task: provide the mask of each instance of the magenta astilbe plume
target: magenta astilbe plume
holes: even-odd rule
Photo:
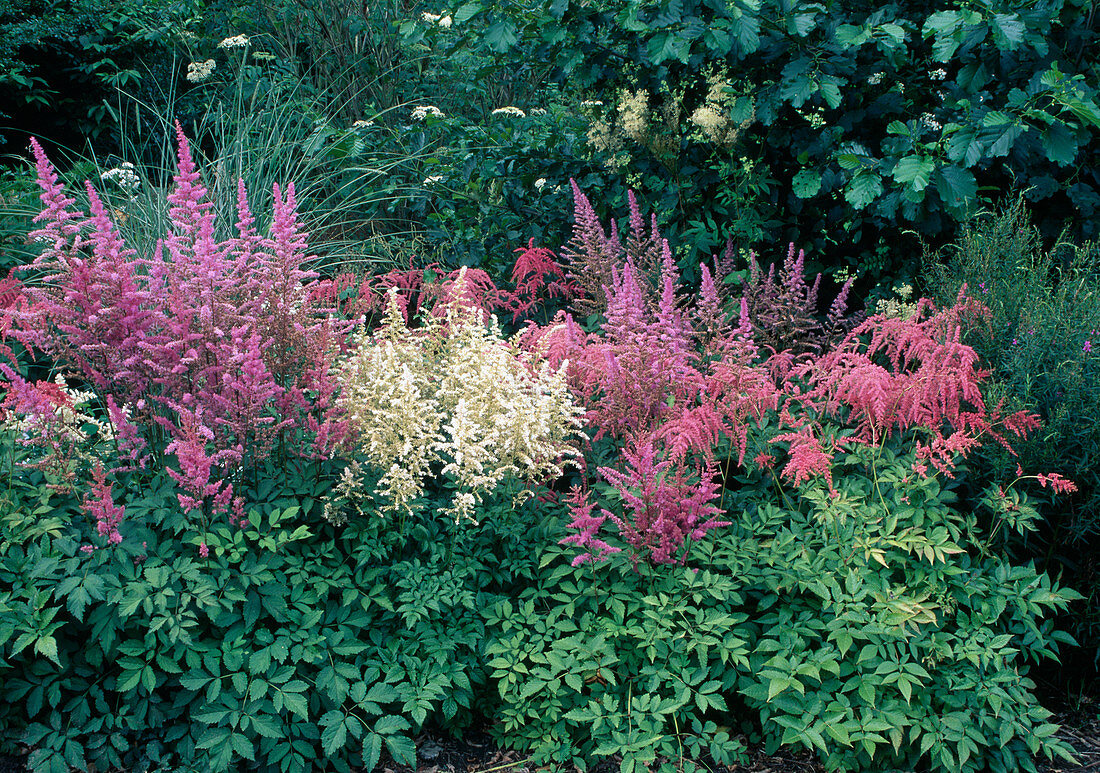
[[[624,539],[641,555],[646,555],[655,563],[683,563],[689,540],[700,540],[709,530],[729,524],[717,519],[721,511],[713,504],[719,493],[715,468],[709,465],[690,475],[684,465],[677,465],[668,459],[657,461],[657,449],[651,439],[644,439],[622,451],[627,466],[625,472],[603,467],[598,472],[620,492],[624,507],[623,515],[619,516],[605,509],[602,514],[616,523]]]
[[[619,548],[615,548],[597,536],[608,515],[592,516],[594,505],[590,502],[587,491],[578,486],[573,486],[566,501],[570,508],[572,520],[568,527],[574,533],[562,539],[559,544],[572,544],[586,552],[577,555],[572,562],[573,567],[593,561],[600,561],[611,553],[621,552]]]
[[[97,532],[106,539],[109,544],[118,544],[123,540],[118,528],[125,516],[125,507],[114,504],[112,492],[112,485],[107,482],[103,465],[97,465],[93,471],[93,481],[90,485],[89,492],[83,497],[83,507],[96,521]]]

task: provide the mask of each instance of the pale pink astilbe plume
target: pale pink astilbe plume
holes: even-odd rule
[[[174,188],[167,198],[170,205],[169,212],[171,224],[165,243],[172,260],[176,263],[188,262],[187,258],[193,254],[200,239],[212,237],[214,217],[213,203],[208,200],[208,193],[194,162],[189,143],[178,120],[175,125],[177,143],[177,171],[173,178]]]
[[[573,486],[566,501],[569,506],[572,520],[567,528],[574,533],[560,540],[558,544],[571,544],[586,552],[577,555],[570,564],[575,567],[586,563],[603,560],[606,556],[622,550],[612,546],[597,536],[603,524],[607,519],[608,515],[592,516],[594,504],[590,502],[587,491],[578,486]]]
[[[661,264],[660,283],[661,289],[658,301],[655,321],[658,340],[672,351],[690,353],[690,359],[694,360],[697,355],[693,344],[694,332],[678,305],[676,292],[680,282],[680,277],[667,240],[661,239]]]
[[[692,318],[695,322],[696,339],[704,350],[708,351],[715,341],[721,340],[728,331],[728,320],[710,268],[703,261],[700,265],[701,278],[698,298],[693,310]]]
[[[122,542],[122,537],[118,529],[125,516],[125,507],[116,505],[113,500],[112,490],[113,486],[106,481],[106,475],[102,464],[97,464],[92,473],[93,481],[89,486],[89,491],[84,495],[82,503],[85,511],[95,519],[97,531],[100,535],[106,538],[108,543],[114,545]]]
[[[644,555],[657,564],[683,563],[689,540],[700,540],[709,530],[729,524],[716,518],[722,513],[713,503],[718,498],[719,486],[715,481],[716,471],[710,464],[690,474],[685,464],[674,464],[669,458],[658,461],[656,447],[651,438],[642,438],[624,448],[622,453],[626,463],[626,472],[604,467],[599,468],[600,475],[618,490],[623,502],[623,511],[621,516],[604,509],[601,513],[616,523],[622,536],[636,551],[635,556]]]

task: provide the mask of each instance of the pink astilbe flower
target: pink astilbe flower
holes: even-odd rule
[[[789,443],[788,461],[781,472],[782,476],[795,486],[817,475],[824,477],[831,492],[835,490],[831,473],[832,455],[824,449],[819,438],[814,435],[812,427],[807,424],[796,432],[780,434],[773,437],[770,442],[774,443],[783,442]]]
[[[237,237],[216,240],[214,211],[182,129],[177,125],[178,167],[168,199],[170,223],[165,237],[153,250],[128,247],[92,185],[87,185],[89,216],[73,210],[41,148],[32,141],[44,206],[37,235],[49,246],[27,269],[35,278],[25,286],[25,305],[12,313],[15,337],[72,369],[98,393],[114,426],[124,462],[137,463],[175,453],[178,468],[171,471],[181,487],[181,505],[227,509],[232,497],[232,478],[267,455],[276,436],[293,437],[295,446],[307,452],[311,443],[341,437],[330,366],[352,324],[336,317],[331,290],[304,266],[311,259],[296,217],[293,185],[284,193],[276,186],[273,221],[268,238],[257,233],[243,182],[237,190]]]
[[[605,509],[601,513],[616,523],[622,536],[635,550],[637,555],[647,555],[654,563],[683,563],[688,541],[701,539],[709,530],[729,524],[716,518],[721,512],[713,503],[718,498],[719,486],[715,481],[716,469],[709,465],[696,471],[692,477],[685,466],[666,459],[657,462],[656,445],[648,438],[622,450],[627,466],[626,472],[604,467],[599,468],[600,475],[620,492],[624,507],[621,517]]]
[[[844,420],[856,429],[854,441],[875,444],[892,433],[918,428],[929,434],[929,441],[918,444],[918,457],[948,475],[956,457],[963,457],[985,440],[992,440],[1012,451],[1003,431],[1021,437],[1038,426],[1037,417],[1022,411],[1003,416],[999,405],[989,410],[979,387],[988,374],[979,367],[977,352],[960,341],[962,326],[989,313],[982,305],[962,294],[954,306],[938,311],[928,300],[921,300],[915,313],[907,318],[875,316],[861,324],[837,347],[818,359],[793,369],[793,377],[805,379],[810,388],[792,399],[817,412]]]
[[[1049,474],[1039,474],[1036,477],[1041,486],[1045,487],[1049,485],[1056,493],[1071,493],[1078,490],[1075,483],[1057,473],[1051,473]]]
[[[97,532],[107,539],[108,543],[113,545],[121,543],[122,537],[117,528],[125,516],[125,507],[116,505],[113,500],[112,491],[113,485],[106,482],[106,475],[101,464],[95,467],[93,471],[93,481],[83,499],[83,507],[96,521]]]
[[[619,548],[615,548],[597,536],[608,515],[592,516],[594,504],[589,501],[588,492],[577,486],[573,486],[566,501],[570,508],[572,520],[568,527],[574,533],[560,540],[559,544],[572,544],[586,552],[578,554],[571,562],[574,567],[590,562],[599,561],[611,553],[621,552]]]

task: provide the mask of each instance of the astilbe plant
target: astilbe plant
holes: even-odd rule
[[[860,316],[848,313],[848,300],[855,277],[848,278],[841,287],[823,320],[819,318],[818,304],[822,275],[818,274],[812,285],[807,284],[805,274],[805,253],[792,243],[778,273],[774,262],[764,273],[754,254],[749,254],[749,273],[742,285],[742,301],[747,305],[757,342],[778,352],[791,351],[796,355],[822,352],[830,342],[840,338],[860,321]],[[730,243],[726,249],[727,263],[732,252]]]
[[[168,469],[179,485],[179,500],[184,509],[226,510],[236,495],[232,478],[268,455],[279,438],[308,454],[341,437],[341,425],[330,417],[335,392],[328,370],[349,326],[335,318],[322,300],[331,295],[307,266],[306,240],[296,224],[294,186],[275,190],[275,208],[269,237],[257,234],[243,184],[239,184],[237,236],[217,242],[214,213],[183,132],[177,124],[178,166],[169,200],[170,228],[157,244],[127,245],[92,184],[86,183],[88,214],[75,208],[40,145],[32,140],[43,206],[33,238],[46,244],[42,254],[26,268],[25,305],[16,312],[15,339],[40,351],[84,381],[97,394],[114,427],[122,454],[131,464],[164,463],[173,454],[177,463]],[[14,384],[19,376],[8,369],[5,373]]]
[[[684,313],[678,295],[683,288],[669,247],[652,226],[649,234],[628,238],[621,263],[611,265],[609,284],[603,288],[606,318],[599,333],[585,333],[568,313],[561,313],[547,326],[530,325],[521,337],[525,347],[547,354],[552,363],[565,365],[574,394],[588,409],[586,416],[597,440],[605,435],[622,444],[623,470],[601,467],[598,474],[618,490],[626,506],[624,513],[593,516],[582,493],[573,496],[574,534],[566,540],[582,549],[578,563],[611,551],[597,535],[602,519],[611,519],[634,550],[631,556],[661,563],[682,562],[689,542],[721,524],[713,503],[719,496],[714,448],[727,439],[742,462],[749,423],[777,405],[778,393],[769,372],[751,367],[757,352],[746,317],[735,327],[725,321],[711,272],[704,265],[702,294],[693,313]],[[651,261],[654,249],[659,257],[656,289],[641,280],[635,259]],[[586,199],[579,195],[577,221],[588,231],[595,227]],[[608,243],[601,230],[594,234],[583,231],[573,238],[576,243],[598,245]],[[631,223],[640,230],[644,223],[633,201]],[[691,316],[700,321],[698,332],[691,324]]]
[[[598,516],[583,489],[572,493],[573,534],[564,541],[582,548],[578,563],[616,552],[599,534],[609,519],[639,556],[661,563],[683,561],[689,543],[720,524],[718,476],[743,463],[751,432],[759,433],[763,416],[770,415],[764,443],[785,454],[779,476],[793,487],[823,477],[831,491],[834,454],[853,443],[876,445],[892,434],[909,433],[918,457],[914,472],[925,476],[931,468],[950,476],[954,463],[979,444],[992,441],[1011,449],[1010,437],[1021,437],[1038,426],[1035,416],[1022,412],[1006,414],[986,404],[980,388],[986,376],[973,350],[960,342],[961,327],[982,316],[984,307],[961,294],[954,306],[939,310],[926,301],[907,319],[880,315],[862,322],[826,352],[779,350],[759,344],[749,296],[741,297],[736,323],[728,317],[713,275],[705,264],[695,304],[685,311],[679,278],[667,244],[662,239],[658,288],[650,292],[638,279],[634,251],[651,249],[647,240],[630,240],[620,263],[612,265],[605,293],[606,317],[599,332],[587,333],[564,311],[547,326],[530,325],[523,335],[523,345],[566,367],[572,392],[585,407],[595,441],[606,435],[621,446],[622,468],[600,467],[597,473],[617,490],[625,508],[619,514],[603,508]],[[804,257],[791,251],[779,282],[752,280],[766,291],[755,302],[808,309],[816,304],[816,289],[802,282]],[[607,245],[608,239],[578,197],[576,244]],[[842,331],[849,284],[845,284],[821,330]],[[753,462],[768,467],[778,463],[774,454],[761,452]],[[728,447],[730,458],[716,461],[714,449]]]

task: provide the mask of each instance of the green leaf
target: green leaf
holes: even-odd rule
[[[1002,51],[1013,51],[1023,42],[1026,29],[1025,25],[1017,13],[1005,14],[998,13],[992,17],[991,24],[995,45]]]
[[[1041,142],[1048,160],[1061,166],[1066,166],[1073,163],[1077,155],[1078,145],[1076,137],[1063,122],[1056,122],[1048,127],[1041,135]],[[70,595],[70,605],[74,598]]]
[[[1019,124],[1019,118],[999,111],[992,111],[984,116],[981,136],[989,145],[989,155],[993,157],[1006,156],[1017,138],[1023,134],[1025,128]]]
[[[262,714],[249,716],[253,726],[259,735],[270,738],[280,738],[284,735],[279,724],[272,717]]]
[[[370,733],[363,739],[362,753],[365,771],[373,771],[376,767],[380,757],[383,741],[381,736],[375,733]]]
[[[497,53],[505,53],[518,42],[518,35],[515,27],[511,22],[502,20],[495,20],[485,31],[483,38],[490,49]]]
[[[395,760],[401,764],[415,767],[416,763],[416,746],[412,739],[402,735],[393,735],[384,737],[385,743],[391,755]]]
[[[409,728],[411,723],[404,717],[395,715],[387,715],[378,719],[374,727],[374,732],[384,736],[392,735]]]
[[[337,710],[333,710],[324,715],[319,723],[323,727],[321,738],[323,750],[326,755],[331,756],[338,750],[343,748],[346,743],[347,735],[343,713]],[[326,725],[326,719],[332,720]],[[334,720],[333,715],[337,715]]]
[[[857,209],[862,209],[872,202],[881,194],[883,189],[881,177],[875,171],[862,171],[851,180],[845,191],[845,198],[851,206]]]
[[[908,185],[915,191],[921,191],[929,184],[931,175],[935,169],[935,163],[933,158],[911,155],[899,160],[893,171],[893,177],[897,182]]]
[[[304,720],[308,720],[308,704],[306,699],[302,694],[288,693],[283,692],[282,697],[284,705],[288,711],[296,714]]]
[[[793,192],[798,198],[805,199],[813,197],[820,191],[821,185],[821,175],[818,171],[810,169],[803,169],[794,176],[792,183]]]
[[[470,2],[464,4],[458,8],[453,17],[453,21],[456,25],[460,25],[472,18],[482,10],[482,3],[474,2]]]
[[[54,636],[44,636],[35,641],[35,651],[51,660],[56,664],[61,665],[58,656],[57,642]]]
[[[976,198],[978,188],[974,175],[968,170],[953,165],[938,168],[935,177],[937,190],[941,198],[948,207],[953,210],[963,210]]]

